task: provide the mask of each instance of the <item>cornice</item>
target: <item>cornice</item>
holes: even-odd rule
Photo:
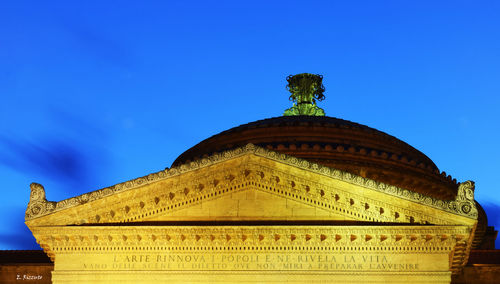
[[[474,201],[474,182],[467,181],[459,185],[457,198],[451,201],[441,200],[405,189],[379,182],[336,169],[324,166],[291,156],[262,148],[251,144],[212,155],[205,158],[138,178],[57,202],[47,201],[43,186],[32,182],[30,199],[25,217],[26,221],[32,220],[49,214],[97,200],[122,192],[135,189],[146,185],[190,172],[242,156],[251,154],[319,174],[331,178],[370,189],[427,206],[435,208],[472,219],[477,219],[478,214]]]
[[[34,234],[40,244],[52,258],[56,252],[85,251],[184,251],[250,251],[254,250],[263,251],[345,251],[362,253],[366,251],[381,252],[389,250],[401,253],[436,253],[451,252],[455,250],[457,245],[465,244],[471,233],[471,228],[464,226],[308,226],[213,226],[206,227],[188,226],[87,226],[83,231],[81,227],[49,227],[36,227]]]

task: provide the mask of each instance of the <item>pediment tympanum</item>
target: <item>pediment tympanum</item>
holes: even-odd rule
[[[212,199],[189,207],[166,213],[154,215],[149,218],[145,218],[144,221],[270,221],[329,220],[333,221],[354,220],[354,218],[337,213],[327,209],[296,201],[250,187],[246,187],[238,191],[228,194],[223,195],[219,198]]]
[[[30,202],[26,214],[27,226],[97,224],[155,221],[277,220],[352,220],[368,222],[383,222],[452,225],[456,224],[475,225],[477,213],[473,199],[473,182],[461,183],[456,201],[440,200],[337,170],[250,145],[216,155],[189,164],[159,172],[127,182],[58,202],[46,202],[44,189],[41,185],[33,184]]]

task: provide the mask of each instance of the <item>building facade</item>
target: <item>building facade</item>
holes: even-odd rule
[[[43,185],[32,184],[30,201],[26,213],[26,223],[42,248],[54,263],[52,283],[155,283],[162,281],[173,283],[330,283],[445,283],[465,281],[464,273],[471,251],[485,246],[488,235],[486,216],[474,198],[474,181],[458,182],[440,171],[428,157],[399,139],[372,128],[352,122],[326,116],[316,103],[324,98],[321,75],[300,74],[286,78],[294,106],[286,111],[284,116],[254,122],[224,131],[201,142],[180,155],[170,168],[142,177],[58,202],[47,201]]]

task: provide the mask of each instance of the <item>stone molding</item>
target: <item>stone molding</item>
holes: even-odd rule
[[[211,251],[237,251],[241,252],[260,251],[280,252],[289,251],[332,251],[358,253],[368,252],[417,253],[446,253],[455,252],[457,244],[464,244],[471,234],[471,229],[466,226],[411,226],[291,226],[213,226],[209,227],[185,226],[87,226],[83,232],[81,227],[48,227],[37,227],[33,232],[37,240],[51,258],[58,253],[70,252],[109,251],[167,251],[188,252]],[[460,249],[453,254],[457,257],[463,257],[464,251]]]
[[[369,197],[362,187],[349,188],[337,180],[323,179],[321,175],[315,174],[299,169],[284,167],[278,167],[272,162],[266,162],[255,156],[247,156],[229,163],[225,163],[198,171],[192,175],[183,175],[134,190],[125,192],[90,203],[81,205],[63,213],[52,214],[48,219],[36,222],[37,226],[54,225],[123,223],[166,220],[187,221],[219,220],[232,216],[245,221],[245,213],[239,211],[238,206],[234,208],[219,209],[215,216],[205,209],[203,212],[195,213],[188,211],[179,215],[176,211],[202,207],[211,202],[234,202],[231,196],[244,194],[252,196],[258,193],[270,194],[269,198],[278,198],[295,202],[307,211],[313,208],[322,211],[318,220],[355,220],[368,222],[403,223],[446,225],[466,224],[473,226],[472,222],[465,222],[455,215],[392,197],[388,198],[383,193],[373,192]],[[252,220],[282,219],[293,220],[295,215],[288,211],[290,215],[274,216],[272,210],[267,213],[263,211],[261,215],[252,217]],[[244,200],[245,204],[253,204],[254,199]],[[234,215],[223,215],[230,211]]]
[[[26,221],[41,217],[59,211],[101,199],[107,196],[137,188],[149,184],[187,173],[245,155],[252,154],[328,177],[404,199],[472,219],[477,219],[478,214],[474,201],[474,182],[468,181],[460,184],[456,200],[450,201],[442,200],[366,178],[314,163],[288,155],[268,150],[248,143],[246,146],[215,154],[206,158],[154,173],[135,179],[57,202],[50,202],[46,200],[43,186],[34,182],[31,186],[31,195],[25,217]]]

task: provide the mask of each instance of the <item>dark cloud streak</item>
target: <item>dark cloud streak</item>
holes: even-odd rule
[[[95,189],[99,184],[103,174],[100,168],[107,163],[107,154],[103,145],[107,140],[106,133],[91,123],[65,111],[51,110],[48,117],[54,122],[54,129],[45,131],[41,133],[27,133],[27,138],[18,134],[0,135],[0,164],[22,174],[32,182],[34,181],[42,183],[50,182],[59,188],[58,192],[65,198]]]
[[[77,183],[86,184],[89,178],[89,166],[82,149],[78,149],[71,142],[54,139],[49,140],[43,139],[34,143],[28,141],[16,140],[6,137],[0,137],[0,142],[5,150],[0,153],[0,163],[14,170],[26,173],[30,173],[47,177],[56,180],[60,180],[66,183]]]

